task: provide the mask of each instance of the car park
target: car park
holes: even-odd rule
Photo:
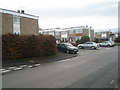
[[[67,53],[77,53],[78,52],[78,48],[69,43],[60,43],[62,44],[58,44],[57,47],[58,51],[61,51]]]
[[[87,48],[95,49],[99,48],[99,44],[98,44],[94,42],[87,42],[83,44],[78,44],[78,48],[82,49]]]
[[[101,46],[110,47],[114,46],[114,42],[112,41],[105,41],[101,43],[98,44]]]

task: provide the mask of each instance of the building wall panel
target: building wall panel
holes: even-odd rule
[[[4,34],[9,33],[13,33],[13,16],[9,14],[6,14],[2,13],[2,33]]]
[[[2,33],[2,13],[0,13],[0,36]]]
[[[89,29],[83,29],[83,36],[89,36]]]
[[[24,35],[33,35],[31,34],[38,35],[39,34],[38,29],[39,29],[38,24],[38,20],[36,19],[34,19],[23,17],[20,18],[20,24],[21,22],[20,26],[21,34]]]

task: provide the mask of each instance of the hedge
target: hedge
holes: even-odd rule
[[[36,57],[43,56],[52,55],[57,53],[56,42],[55,38],[53,37],[55,36],[47,35],[25,35],[9,34],[3,34],[2,37],[2,58],[5,59],[12,59],[27,58]]]

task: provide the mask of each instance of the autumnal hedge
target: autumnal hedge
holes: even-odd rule
[[[2,58],[5,59],[11,59],[26,58],[37,57],[41,56],[52,55],[57,53],[56,42],[55,38],[53,36],[49,35],[25,35],[9,34],[3,34],[2,37]]]

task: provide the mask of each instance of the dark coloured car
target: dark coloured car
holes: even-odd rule
[[[58,51],[61,51],[67,53],[77,53],[78,52],[78,48],[69,43],[61,43],[63,44],[58,44],[57,47]]]

